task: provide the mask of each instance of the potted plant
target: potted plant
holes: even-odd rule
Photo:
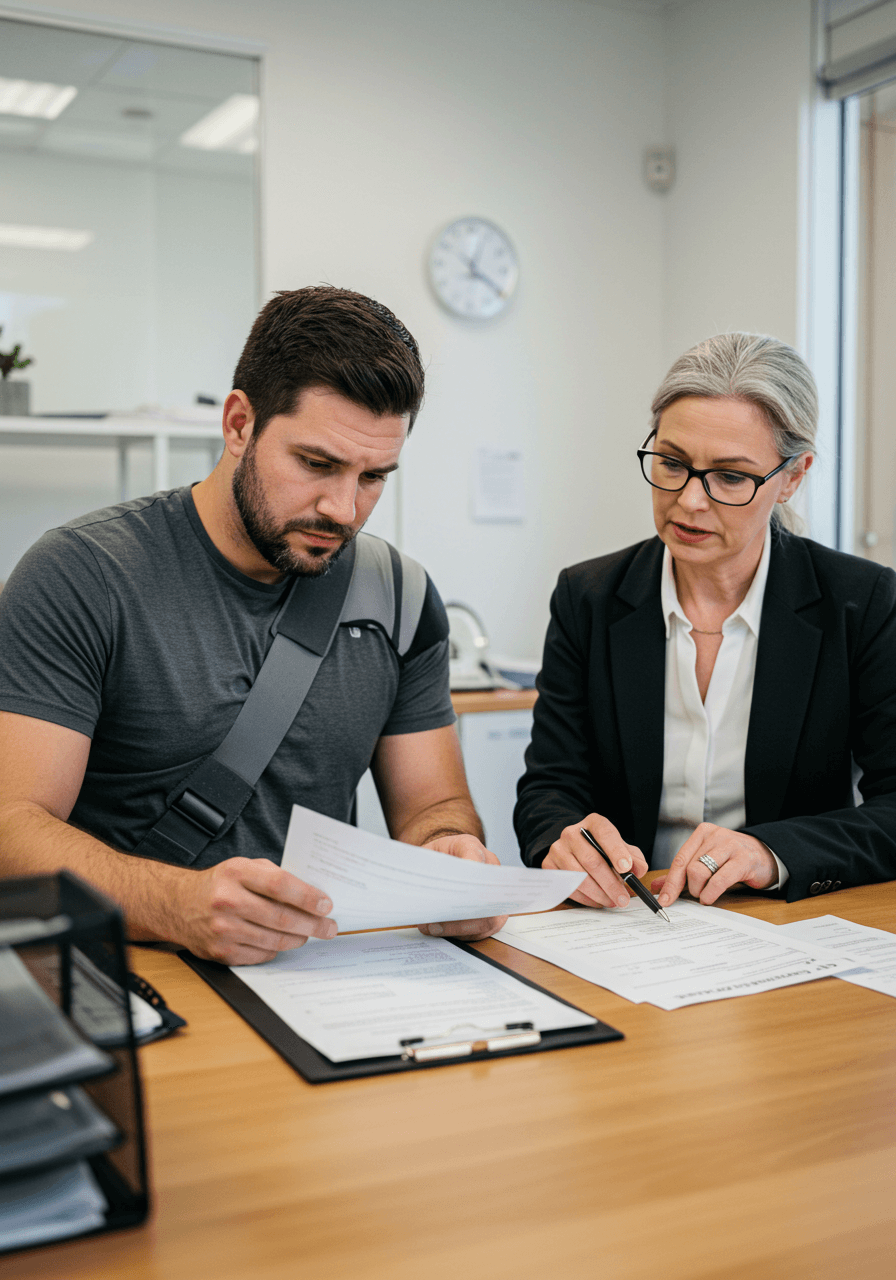
[[[0,415],[11,416],[28,416],[30,407],[30,383],[22,381],[9,381],[9,376],[15,369],[24,369],[33,363],[33,358],[20,358],[21,344],[16,344],[9,353],[0,352]]]

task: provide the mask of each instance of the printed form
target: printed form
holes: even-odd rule
[[[369,833],[300,806],[293,806],[281,866],[296,876],[328,894],[334,905],[331,914],[341,933],[443,921],[453,921],[548,910],[570,896],[585,878],[585,873],[514,867],[473,862]]]
[[[851,983],[892,996],[896,996],[896,934],[883,930],[861,925],[832,915],[825,916],[778,926],[779,931],[793,938],[800,939],[830,949],[840,959],[847,959],[852,962],[846,970],[839,972],[837,976]]]
[[[639,900],[622,910],[582,908],[511,919],[495,938],[548,961],[636,1003],[648,1002],[667,1010],[772,989],[836,975],[856,965],[806,939],[780,935],[779,931],[737,913],[680,900],[666,909],[673,924],[664,924]]]
[[[430,1044],[503,1035],[509,1023],[532,1022],[538,1032],[595,1025],[596,1019],[518,981],[515,977],[441,939],[422,935],[414,928],[314,941],[297,950],[280,953],[275,959],[261,965],[232,967],[232,972],[264,1000],[287,1025],[333,1062],[401,1054],[401,1039],[420,1036]]]

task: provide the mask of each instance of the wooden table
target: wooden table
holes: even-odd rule
[[[328,1085],[308,1086],[192,972],[172,955],[138,949],[133,963],[191,1023],[186,1032],[140,1051],[148,1095],[155,1211],[148,1227],[0,1260],[1,1280],[296,1280],[418,1280],[423,1277],[637,1280],[890,1280],[896,1268],[896,1000],[834,979],[670,1012],[628,1002],[500,943],[488,942],[484,950],[624,1031],[625,1042]],[[896,882],[813,898],[794,905],[731,895],[723,905],[780,923],[830,912],[877,927],[896,929]]]
[[[504,689],[468,691],[456,691],[451,694],[452,704],[457,715],[481,712],[528,710],[533,707],[538,697],[537,690],[533,689],[508,690]]]

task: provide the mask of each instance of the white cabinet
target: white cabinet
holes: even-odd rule
[[[463,713],[459,719],[459,732],[471,794],[485,829],[487,845],[505,865],[520,865],[519,847],[513,828],[512,816],[516,798],[516,785],[524,770],[524,753],[531,737],[532,711],[527,709]]]

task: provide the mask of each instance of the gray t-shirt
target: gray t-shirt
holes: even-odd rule
[[[70,821],[125,852],[134,848],[163,813],[185,777],[220,745],[237,715],[272,641],[270,628],[291,584],[261,584],[238,571],[215,549],[200,520],[188,487],[94,512],[44,535],[23,557],[0,596],[0,709],[66,726],[92,738],[85,779]],[[341,626],[299,713],[238,821],[219,839],[211,842],[193,865],[208,866],[235,855],[279,860],[293,802],[345,821],[379,736],[413,733],[454,723],[447,678],[447,617],[436,590],[427,579],[427,597],[413,644],[401,659],[380,627]]]

